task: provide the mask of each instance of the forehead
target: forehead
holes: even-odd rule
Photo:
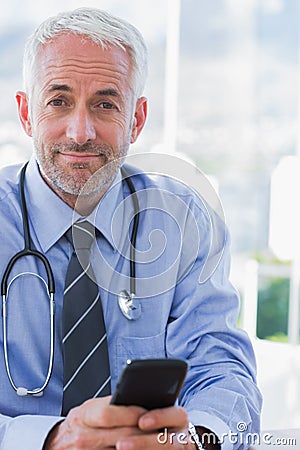
[[[69,34],[61,34],[45,44],[40,46],[35,67],[36,67],[34,75],[37,81],[44,83],[49,78],[53,79],[58,78],[89,78],[96,81],[110,81],[114,83],[129,84],[131,76],[131,60],[127,52],[121,48],[114,45],[108,45],[106,49],[94,42],[89,38],[81,35]]]

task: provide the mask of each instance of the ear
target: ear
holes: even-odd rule
[[[131,136],[131,143],[134,143],[137,139],[143,128],[146,120],[147,114],[147,100],[145,97],[141,97],[137,100],[136,107],[133,122]]]
[[[26,93],[19,90],[16,94],[16,101],[17,99],[19,117],[23,128],[27,135],[31,137],[32,137],[32,128],[29,115],[29,108],[28,99]]]

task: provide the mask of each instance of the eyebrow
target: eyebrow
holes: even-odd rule
[[[108,89],[97,90],[95,94],[99,96],[108,96],[115,97],[119,98],[120,96],[119,92],[116,90],[112,88],[106,88]],[[54,92],[58,91],[63,92],[71,92],[73,91],[71,87],[65,84],[54,84],[49,87],[48,92]]]
[[[120,95],[118,91],[114,89],[110,88],[107,89],[99,90],[96,91],[96,95],[103,96],[109,96],[116,97],[120,97]]]
[[[72,92],[72,90],[68,85],[64,84],[54,84],[49,87],[48,92],[62,91],[65,92]]]

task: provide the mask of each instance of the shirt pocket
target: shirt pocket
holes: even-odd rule
[[[165,344],[166,332],[161,333],[153,336],[141,337],[118,337],[116,347],[116,358],[115,377],[112,381],[113,385],[119,375],[126,364],[128,360],[138,359],[159,358],[166,358],[166,342]]]

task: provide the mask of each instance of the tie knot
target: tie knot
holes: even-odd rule
[[[95,239],[95,227],[87,221],[84,221],[80,222],[75,222],[71,231],[72,237],[72,242],[75,250],[85,249],[90,250],[92,244]]]

